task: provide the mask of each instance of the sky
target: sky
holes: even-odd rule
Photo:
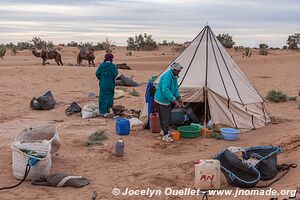
[[[166,40],[180,43],[192,40],[203,27],[207,24],[211,27],[215,34],[226,33],[232,35],[236,45],[255,47],[261,43],[265,43],[273,47],[282,47],[286,42],[288,35],[300,32],[300,0],[79,0],[0,0],[0,43],[16,42],[29,40],[36,36],[48,41],[52,41],[56,44],[73,41],[84,42],[91,41],[95,43],[103,41],[107,38],[117,45],[126,45],[128,37],[145,32],[152,35],[155,40],[159,42]]]

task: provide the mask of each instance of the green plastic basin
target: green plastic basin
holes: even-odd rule
[[[191,125],[187,125],[189,126],[184,126],[178,127],[178,131],[180,132],[180,137],[185,138],[195,138],[199,137],[200,130],[197,126]]]

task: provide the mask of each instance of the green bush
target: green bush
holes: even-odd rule
[[[13,46],[11,49],[11,55],[15,56],[17,53],[17,46]]]
[[[21,51],[25,49],[30,49],[34,46],[29,42],[18,42],[17,45],[17,49]]]
[[[146,51],[150,51],[156,49],[158,46],[155,40],[153,40],[152,36],[145,33],[143,34],[135,35],[135,37],[129,37],[127,41],[127,50],[134,50],[141,51],[139,50]]]
[[[45,49],[47,46],[47,42],[43,40],[39,37],[32,37],[34,38],[30,41],[32,42],[34,47],[38,49]]]
[[[179,45],[176,45],[172,46],[172,50],[175,52],[179,52],[179,53],[184,51],[186,47],[183,45],[177,44]]]
[[[128,93],[132,96],[138,96],[141,95],[137,92],[139,91],[137,91],[134,89]]]
[[[232,36],[231,36],[228,34],[219,34],[217,37],[217,38],[220,42],[225,48],[232,48],[234,46],[235,42],[233,40]]]
[[[106,40],[103,42],[102,42],[104,50],[107,52],[105,53],[114,53],[112,52],[116,49],[116,45],[114,45],[112,40],[109,40],[107,37]]]
[[[0,56],[1,60],[2,60],[6,53],[6,48],[4,44],[1,44],[0,47]]]
[[[239,47],[238,46],[234,46],[234,49],[237,53],[239,49]]]
[[[249,57],[250,58],[252,54],[251,49],[248,47],[246,47],[245,49],[244,47],[243,58],[245,57]]]
[[[98,145],[103,145],[103,142],[108,139],[107,134],[106,136],[105,130],[99,130],[95,132],[90,135],[88,141],[86,143],[87,146]]]
[[[66,45],[69,47],[79,47],[79,44],[77,42],[73,41],[70,42]]]
[[[268,94],[266,98],[270,101],[277,103],[280,102],[284,102],[288,100],[288,98],[287,94],[286,94],[281,91],[274,90],[270,90],[268,93]]]
[[[270,47],[268,45],[263,43],[264,44],[259,44],[259,48],[262,49],[268,49]]]
[[[259,55],[266,55],[264,56],[268,55],[268,50],[269,46],[268,45],[263,43],[264,44],[259,44],[259,50],[260,48]]]
[[[296,33],[293,35],[289,35],[287,41],[288,49],[295,50],[297,50],[299,48],[300,42],[300,33]]]
[[[81,42],[78,47],[82,49],[93,49],[94,45],[93,47],[93,42],[87,42],[83,43]]]
[[[46,47],[50,49],[54,48],[54,45],[52,41],[48,41],[46,45]]]
[[[266,49],[260,49],[259,54],[260,55],[266,55],[264,56],[268,55],[268,50]]]

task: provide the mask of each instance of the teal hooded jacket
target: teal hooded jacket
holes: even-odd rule
[[[115,84],[115,78],[116,78],[118,74],[118,70],[116,66],[113,63],[109,62],[104,62],[102,63],[101,63],[96,72],[97,79],[98,77],[100,90],[102,94],[110,93],[114,94]]]
[[[169,105],[170,103],[175,101],[176,99],[180,97],[180,95],[178,85],[177,77],[175,77],[172,71],[173,70],[169,70],[161,77],[158,85],[157,88],[154,98],[157,103],[165,105]]]
[[[98,68],[96,72],[96,75],[99,80],[100,93],[99,98],[99,110],[100,114],[105,114],[110,112],[110,108],[113,106],[114,100],[115,79],[116,78],[118,74],[118,70],[114,64],[110,62],[103,62]]]

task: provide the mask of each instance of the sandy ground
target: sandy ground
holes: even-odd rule
[[[65,66],[57,66],[53,60],[45,67],[40,65],[41,59],[35,57],[28,51],[21,52],[14,56],[7,55],[0,62],[0,147],[1,152],[0,163],[0,187],[17,183],[12,173],[11,151],[10,147],[16,134],[26,127],[50,123],[55,124],[58,128],[62,144],[60,151],[52,157],[53,161],[51,172],[66,172],[84,176],[92,180],[90,185],[79,189],[69,188],[56,188],[33,186],[27,181],[17,188],[0,192],[0,200],[17,199],[91,199],[93,191],[97,191],[99,199],[145,199],[147,197],[113,196],[111,190],[116,187],[123,191],[127,187],[131,189],[163,189],[170,187],[179,189],[194,186],[194,160],[209,158],[221,150],[229,146],[236,146],[281,145],[286,151],[279,156],[279,163],[296,163],[300,166],[300,110],[296,108],[300,100],[281,103],[268,103],[268,110],[270,115],[281,119],[278,124],[271,124],[263,128],[245,133],[236,141],[231,142],[219,140],[199,138],[195,139],[183,139],[170,145],[157,140],[158,135],[145,131],[133,132],[128,136],[122,138],[125,142],[125,156],[121,158],[114,157],[112,153],[115,142],[119,137],[115,132],[115,124],[112,119],[94,118],[89,120],[83,119],[78,115],[69,117],[65,116],[64,111],[72,101],[79,101],[81,106],[91,102],[97,103],[96,99],[89,99],[87,93],[98,91],[98,82],[94,74],[97,68],[70,66],[76,63],[77,48],[64,48],[61,52]],[[269,89],[280,89],[295,97],[300,86],[300,53],[276,50],[271,52],[270,56],[259,56],[256,51],[251,58],[243,58],[240,52],[230,52],[235,61],[239,64],[242,70],[264,97]],[[125,62],[135,70],[120,72],[130,76],[142,85],[136,89],[141,95],[137,97],[133,97],[127,94],[123,98],[116,100],[115,104],[121,104],[129,108],[140,109],[147,81],[150,76],[158,73],[178,54],[165,46],[158,51],[148,52],[133,52],[133,56],[125,56],[126,50],[119,47],[115,53],[115,63],[121,63]],[[55,109],[48,111],[34,111],[29,108],[30,99],[41,94],[48,89],[52,90],[57,102]],[[271,187],[275,189],[294,189],[300,186],[300,170],[299,166]],[[109,138],[105,145],[100,147],[86,147],[84,144],[89,134],[99,129],[106,129]],[[199,199],[199,197],[179,197],[157,196],[153,199]],[[235,199],[268,199],[271,197],[252,197],[244,196]],[[97,52],[97,65],[102,59],[104,52]],[[228,197],[209,197],[209,199],[234,199]],[[222,178],[222,188],[230,188]]]

